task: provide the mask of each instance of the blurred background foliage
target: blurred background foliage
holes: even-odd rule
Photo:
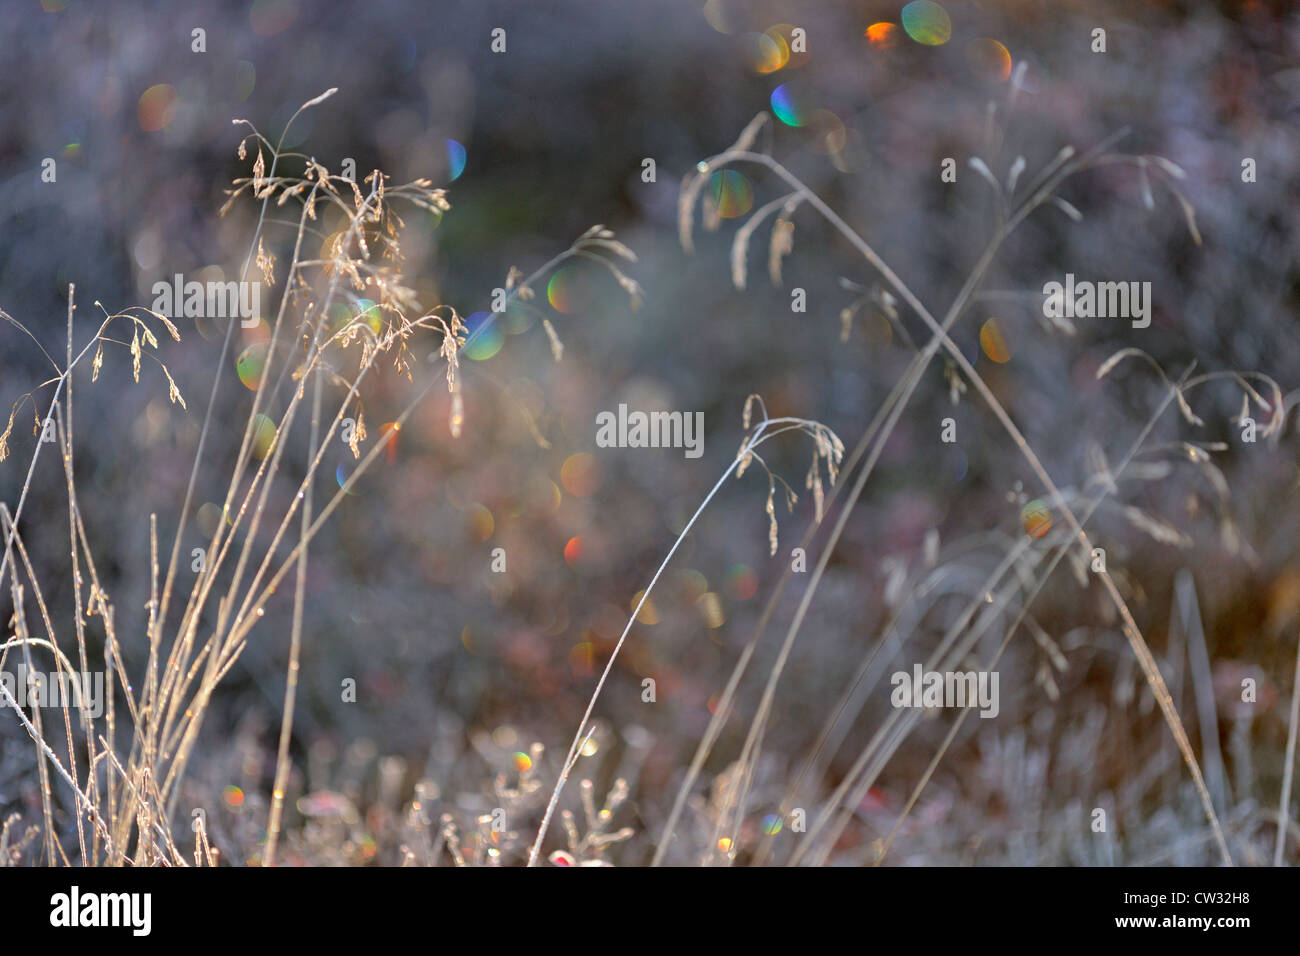
[[[381,790],[380,756],[399,757],[396,791],[434,779],[445,808],[483,811],[472,791],[536,739],[562,753],[637,593],[739,445],[744,396],[762,393],[772,414],[818,418],[853,445],[910,357],[911,346],[875,308],[859,308],[843,341],[841,312],[878,279],[811,211],[798,212],[782,289],[766,282],[766,227],[751,250],[749,289],[732,288],[727,251],[744,214],[781,193],[758,167],[712,184],[725,221],[687,257],[676,238],[677,190],[699,160],[723,150],[758,111],[777,109],[762,142],[862,233],[937,315],[951,303],[996,222],[993,192],[966,162],[980,155],[1000,179],[1022,154],[1030,177],[1068,143],[1082,150],[1127,126],[1122,152],[1162,155],[1182,166],[1204,244],[1194,244],[1174,196],[1156,187],[1150,211],[1132,166],[1089,171],[1063,187],[1082,222],[1045,208],[1013,237],[954,334],[1062,487],[1083,488],[1093,446],[1118,457],[1162,397],[1160,381],[1133,362],[1097,383],[1094,371],[1120,346],[1143,347],[1174,377],[1187,367],[1260,370],[1289,390],[1300,381],[1296,254],[1300,19],[1287,3],[950,2],[947,42],[919,42],[901,25],[899,2],[428,2],[76,3],[0,5],[0,304],[61,357],[68,282],[77,284],[78,332],[88,336],[99,310],[151,303],[155,281],[237,277],[257,218],[251,202],[217,218],[229,182],[249,168],[234,155],[244,117],[274,140],[298,105],[332,86],[340,92],[294,124],[286,144],[337,170],[344,157],[403,181],[425,176],[448,187],[450,213],[406,215],[405,269],[425,308],[444,301],[466,316],[484,311],[512,265],[530,272],[595,222],[607,223],[641,258],[630,270],[647,292],[638,311],[606,273],[574,264],[509,311],[465,363],[466,432],[452,440],[445,392],[427,401],[312,549],[294,793],[344,786],[327,765],[346,765],[358,803]],[[1060,568],[1033,610],[1071,662],[1048,694],[1039,646],[1019,638],[1003,664],[1001,718],[970,722],[931,788],[908,852],[923,860],[1088,861],[1063,835],[1105,789],[1138,820],[1176,817],[1137,836],[1129,860],[1200,826],[1183,769],[1104,599]],[[1150,442],[1225,441],[1226,498],[1185,462],[1123,484],[1120,498],[1188,534],[1188,549],[1153,541],[1114,507],[1098,512],[1094,532],[1173,685],[1199,754],[1204,751],[1173,604],[1176,575],[1190,570],[1212,659],[1246,668],[1288,699],[1300,607],[1295,424],[1288,418],[1281,441],[1244,445],[1234,424],[1241,392],[1226,384],[1195,392],[1199,430],[1166,413]],[[986,408],[968,393],[953,407],[941,359],[928,369],[838,547],[779,695],[767,742],[773,780],[785,781],[888,616],[888,561],[914,566],[928,530],[946,543],[993,530],[1020,535],[1018,485],[1033,499],[1042,490]],[[634,837],[619,860],[644,861],[710,710],[813,508],[809,499],[781,518],[781,551],[769,559],[762,477],[730,483],[688,539],[638,626],[598,708],[608,768],[633,776]],[[78,382],[77,464],[88,521],[122,623],[145,620],[149,513],[170,542],[213,372],[222,376],[217,423],[241,422],[251,398],[230,366],[216,370],[223,329],[191,319],[162,351],[190,407],[171,406],[156,367],[132,386],[124,356],[110,354],[98,383]],[[219,787],[240,787],[228,856],[256,855],[256,794],[268,791],[288,640],[288,594],[257,629],[207,725],[206,757],[191,772],[198,802]],[[1043,320],[1037,292],[1062,275],[1153,283],[1153,324],[1081,319],[1072,337]],[[705,412],[705,454],[596,448],[594,415],[619,405]],[[72,608],[63,497],[53,459],[43,462],[23,523],[54,607]],[[1286,706],[1275,706],[1247,729],[1251,775],[1226,756],[1234,802],[1276,803]],[[845,849],[880,835],[874,813],[898,808],[948,726],[931,720],[889,766]],[[0,326],[0,384],[9,403],[44,379],[51,369],[26,337]],[[390,370],[367,384],[364,412],[373,442],[416,387]],[[240,431],[219,426],[199,482],[199,502],[220,502]],[[833,784],[889,707],[879,688],[826,775]],[[710,772],[734,757],[762,682],[748,681]],[[15,501],[33,443],[21,415],[0,496]],[[33,809],[35,773],[0,776],[0,812]],[[770,462],[800,491],[810,449],[792,440]],[[1170,757],[1157,784],[1128,785],[1153,753]],[[31,750],[16,722],[0,719],[6,753]],[[293,232],[271,221],[267,243],[285,263]],[[201,510],[185,548],[201,545],[220,509]],[[926,620],[929,641],[959,609],[954,599]],[[556,364],[540,322],[549,316],[566,348]],[[995,318],[1003,343],[981,348],[979,331]],[[938,441],[939,419],[956,418],[957,445]],[[343,678],[358,679],[358,703],[339,703]],[[658,680],[658,704],[641,703],[642,677]],[[777,640],[769,635],[754,670],[765,676]],[[488,572],[494,547],[506,548],[508,573]],[[793,25],[807,31],[807,54],[789,50]],[[976,833],[1005,855],[971,856]],[[940,182],[943,158],[957,158],[957,183]],[[1009,116],[1010,70],[1026,66]],[[40,181],[43,158],[57,160],[57,183]],[[807,312],[790,311],[793,287],[807,290]],[[1256,160],[1259,181],[1242,183],[1242,158]],[[1090,51],[1093,28],[1107,30],[1107,52]],[[342,442],[326,472],[352,467]],[[902,315],[912,340],[928,338],[916,317]],[[506,30],[506,53],[489,50],[496,27]],[[206,30],[206,53],[191,51],[193,29]],[[777,611],[782,633],[798,588]]]

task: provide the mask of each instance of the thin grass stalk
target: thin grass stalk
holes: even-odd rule
[[[955,737],[965,719],[973,708],[967,705],[962,711],[913,791],[883,844],[876,863],[883,863],[902,824],[911,811]],[[1048,563],[1023,601],[1020,612],[1008,627],[996,653],[986,669],[994,669],[1020,625],[1029,615],[1029,609],[1067,552],[1070,542],[1066,538],[1054,551]],[[1173,402],[1178,386],[1173,384],[1159,407],[1149,418],[1143,429],[1114,469],[1113,475],[1115,482],[1136,456],[1157,422]],[[1109,493],[1109,487],[1103,486],[1081,516],[1081,524],[1087,524]],[[1183,374],[1180,383],[1185,382],[1194,367],[1194,363]]]
[[[305,595],[308,550],[304,545],[297,567],[288,669],[271,807],[268,823],[264,866],[274,866],[290,764],[288,751],[292,729],[300,663],[302,624]],[[313,377],[313,401],[309,447],[309,457],[314,457],[318,449],[322,392],[321,375],[318,370]],[[308,486],[302,512],[300,545],[311,524],[314,484]]]
[[[1289,718],[1283,781],[1280,794],[1277,821],[1277,832],[1273,860],[1274,866],[1282,866],[1286,835],[1290,822],[1290,797],[1293,778],[1297,739],[1300,728],[1300,639],[1298,639]]]

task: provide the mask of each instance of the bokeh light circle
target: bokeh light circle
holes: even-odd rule
[[[1021,513],[1021,520],[1023,529],[1031,538],[1041,538],[1048,533],[1052,525],[1051,511],[1041,499],[1034,499],[1023,506]]]
[[[636,621],[642,625],[653,626],[660,622],[660,618],[652,598],[646,597],[645,589],[637,591],[629,603],[629,612],[636,612]]]
[[[681,571],[678,576],[679,583],[687,601],[694,602],[708,592],[709,588],[707,578],[699,570],[688,568]]]
[[[580,642],[569,651],[569,662],[574,676],[578,678],[589,677],[594,674],[594,645],[589,642]]]
[[[138,117],[141,128],[147,132],[155,132],[166,128],[172,121],[175,115],[177,95],[175,90],[170,84],[156,84],[145,90],[138,101]]]
[[[256,343],[244,349],[236,359],[236,372],[242,384],[250,390],[256,391],[264,372],[268,350],[266,345],[262,343]]]
[[[379,430],[380,440],[384,442],[388,465],[395,464],[398,438],[401,427],[397,421],[382,423]]]
[[[599,465],[591,454],[585,453],[578,453],[567,458],[561,467],[561,483],[568,493],[577,497],[587,497],[595,493],[600,487],[603,481],[603,474]]]
[[[745,54],[755,72],[765,74],[773,73],[784,67],[789,58],[789,50],[784,38],[764,33],[749,33],[744,36]]]
[[[951,38],[951,21],[945,9],[933,0],[913,0],[902,9],[901,19],[904,30],[915,42],[929,46],[937,46],[945,43]]]
[[[283,32],[293,24],[297,15],[297,0],[254,0],[249,16],[253,32],[259,36],[273,36]]]
[[[734,600],[741,601],[750,600],[758,591],[758,577],[755,571],[747,565],[737,564],[730,568],[726,574],[725,585],[728,595]]]
[[[259,460],[265,459],[274,449],[277,429],[275,424],[267,415],[258,413],[254,420],[252,439],[252,455]]]
[[[737,218],[746,214],[753,206],[753,189],[747,178],[737,170],[725,169],[712,174],[709,185],[710,195],[719,216],[724,219]]]
[[[803,40],[799,45],[801,49],[794,49],[797,40],[795,33],[796,27],[788,23],[778,23],[764,31],[764,35],[772,39],[784,53],[783,69],[790,70],[801,68],[808,62],[809,56],[806,49],[806,31],[799,39]]]
[[[847,144],[847,132],[843,123],[837,115],[830,110],[818,109],[810,117],[807,126],[813,137],[813,148],[819,152],[828,155],[841,152]]]
[[[716,629],[725,624],[726,616],[722,601],[719,595],[714,592],[706,592],[697,599],[695,606],[706,627],[710,629]]]
[[[1001,42],[990,38],[980,38],[970,42],[966,48],[967,56],[975,73],[982,78],[994,81],[1004,81],[1010,79],[1012,68],[1012,61],[1009,51]]]
[[[586,311],[591,306],[592,296],[589,273],[578,264],[574,263],[560,268],[552,275],[547,284],[547,299],[552,308],[564,314],[574,314]]]
[[[377,336],[382,332],[384,323],[382,310],[373,300],[366,298],[358,298],[355,303],[356,313],[356,319],[367,325]]]
[[[958,482],[963,481],[969,472],[969,459],[959,446],[953,445],[949,447],[949,453],[951,457],[953,479]]]
[[[896,47],[901,41],[901,35],[898,25],[890,22],[877,22],[870,25],[866,30],[864,34],[873,49],[884,50]]]
[[[812,112],[807,95],[803,90],[792,83],[784,83],[774,89],[770,96],[770,102],[774,113],[781,122],[793,127],[800,127],[806,123]]]
[[[465,321],[468,328],[467,342],[461,351],[465,356],[476,361],[484,361],[493,357],[501,350],[505,339],[505,334],[498,321],[493,321],[493,313],[485,311],[472,313]]]
[[[342,489],[354,471],[356,466],[355,462],[351,463],[344,461],[340,461],[337,466],[335,475],[338,486]],[[355,484],[344,492],[345,494],[354,496],[360,493]]]
[[[453,181],[460,177],[465,168],[467,160],[467,150],[461,143],[447,138],[446,143],[450,180]]]
[[[490,509],[476,501],[467,508],[467,516],[474,535],[481,541],[487,541],[494,534],[496,527],[496,520]]]
[[[1000,324],[996,318],[989,318],[981,328],[979,336],[980,345],[985,355],[992,361],[998,364],[1004,364],[1010,360],[1011,352],[1008,346]]]

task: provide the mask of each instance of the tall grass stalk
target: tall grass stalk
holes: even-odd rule
[[[942,347],[992,411],[1054,502],[1058,501],[1076,540],[1086,554],[1092,549],[1082,524],[1007,412],[947,333],[966,307],[1004,240],[1031,212],[1045,204],[1062,204],[1053,191],[1068,177],[1096,165],[1125,160],[1105,152],[1123,135],[1123,130],[1078,158],[1068,146],[1034,178],[1027,190],[1030,196],[999,222],[993,236],[940,324],[862,237],[796,177],[769,156],[749,149],[765,119],[760,113],[730,149],[701,163],[699,173],[684,184],[679,216],[683,245],[690,252],[693,207],[707,176],[734,162],[762,164],[793,190],[784,201],[787,211],[806,202],[840,232],[925,323],[933,335],[920,354],[920,371]],[[861,470],[820,557],[773,667],[738,762],[747,772],[735,775],[716,829],[721,831],[728,812],[739,802],[735,828],[743,814],[742,782],[750,778],[757,762],[762,730],[771,710],[775,688],[832,551],[878,457],[921,377],[909,367],[906,385],[893,401],[874,449]],[[1232,863],[1213,804],[1182,724],[1140,630],[1113,582],[1103,573],[1103,584],[1122,619],[1125,633],[1191,774],[1224,862]],[[699,768],[705,746],[711,746],[722,720],[730,713],[726,697],[717,710],[691,767]],[[655,862],[661,862],[684,798],[683,788],[655,855]],[[743,287],[743,248],[739,256],[733,247],[733,279]],[[732,691],[751,653],[747,647],[727,688]],[[748,241],[749,231],[743,227],[736,240],[736,246]],[[1189,227],[1199,240],[1188,206],[1184,205]],[[753,218],[764,216],[774,203],[760,209]],[[1181,408],[1187,409],[1180,393],[1176,393]]]

